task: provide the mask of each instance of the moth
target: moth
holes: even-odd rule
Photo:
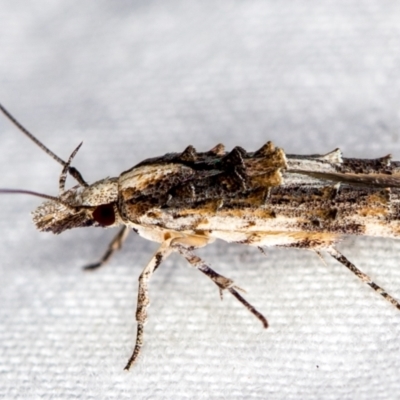
[[[149,301],[148,287],[151,276],[165,259],[173,252],[179,253],[194,267],[206,275],[216,284],[221,296],[225,290],[239,300],[267,329],[268,323],[265,317],[243,298],[234,282],[213,269],[193,251],[211,243],[216,239],[263,248],[271,246],[312,250],[319,254],[324,250],[400,310],[400,303],[374,282],[336,249],[335,244],[345,235],[362,235],[398,238],[400,234],[400,162],[393,162],[390,155],[374,159],[343,158],[339,148],[325,155],[290,155],[268,142],[255,152],[248,152],[239,146],[228,152],[221,143],[206,152],[197,152],[191,145],[179,153],[171,153],[142,161],[117,177],[107,178],[89,185],[71,163],[81,144],[73,152],[67,161],[62,160],[25,129],[1,104],[0,109],[19,129],[62,166],[58,197],[25,190],[1,189],[0,193],[24,193],[47,199],[31,213],[37,229],[58,234],[68,229],[91,226],[108,227],[122,226],[99,262],[89,265],[85,269],[96,269],[105,264],[122,245],[131,230],[145,238],[161,244],[140,275],[136,315],[137,333],[133,352],[125,368],[127,370],[135,363],[141,351]],[[72,189],[65,190],[67,173],[78,182]]]

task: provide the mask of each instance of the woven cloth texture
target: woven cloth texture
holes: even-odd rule
[[[145,158],[183,150],[188,144],[203,152],[222,142],[228,150],[238,145],[252,152],[270,140],[290,154],[324,154],[339,146],[347,157],[375,158],[391,153],[400,160],[400,3],[388,0],[276,1],[271,0],[227,1],[152,0],[148,1],[39,1],[3,0],[0,10],[0,102],[59,156],[65,160],[80,141],[85,141],[74,162],[88,182],[120,174]],[[325,255],[326,265],[311,251],[268,249],[265,257],[257,249],[217,242],[197,252],[217,270],[247,290],[246,298],[267,316],[271,327],[267,330],[228,293],[221,302],[214,284],[176,255],[171,256],[157,271],[150,284],[151,303],[141,359],[129,373],[122,370],[133,349],[138,276],[157,246],[133,234],[122,249],[105,268],[92,273],[82,272],[81,267],[100,258],[115,232],[92,228],[68,231],[59,236],[35,231],[29,214],[41,201],[30,196],[1,195],[0,200],[0,398],[9,399],[359,399],[397,399],[400,392],[400,313],[334,260]],[[29,189],[57,196],[60,166],[26,139],[13,125],[0,115],[0,187]],[[392,294],[400,298],[399,242],[374,238],[348,238],[339,245],[339,250]]]

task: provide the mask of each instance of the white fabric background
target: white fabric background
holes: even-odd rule
[[[253,151],[270,139],[289,153],[325,153],[339,146],[347,156],[374,158],[391,153],[399,160],[400,104],[400,3],[388,0],[348,1],[178,1],[39,1],[3,0],[0,10],[0,102],[64,160],[81,140],[85,142],[74,163],[88,181],[117,175],[145,158],[184,149],[190,143],[203,152],[221,141],[230,149],[237,144]],[[174,255],[156,273],[151,283],[150,320],[146,327],[146,342],[140,361],[128,374],[122,369],[131,353],[134,339],[137,277],[157,246],[132,234],[125,247],[103,270],[84,274],[79,267],[100,257],[114,232],[98,229],[75,230],[56,236],[35,231],[28,214],[40,201],[32,197],[3,195],[0,199],[1,262],[0,317],[0,398],[38,398],[155,399],[160,398],[399,399],[400,381],[400,314],[334,260],[327,259],[326,267],[312,252],[270,249],[266,258],[255,249],[217,243],[199,252],[216,270],[232,278],[248,291],[246,298],[268,317],[271,329],[263,330],[259,322],[228,294],[221,304],[215,285]],[[0,187],[24,188],[57,195],[60,167],[19,133],[6,119],[0,116]],[[399,242],[374,238],[348,238],[339,248],[364,271],[370,274],[391,293],[400,298]]]

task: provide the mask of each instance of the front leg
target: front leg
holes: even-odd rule
[[[82,268],[87,271],[97,269],[107,263],[114,253],[121,248],[129,233],[131,229],[127,226],[123,226],[108,246],[107,250],[102,257],[99,262],[93,263]]]
[[[170,246],[170,240],[162,243],[140,275],[139,280],[138,298],[136,314],[137,326],[137,333],[134,350],[127,364],[124,369],[129,370],[132,365],[137,359],[140,353],[141,348],[143,344],[144,325],[147,320],[147,309],[150,302],[148,290],[148,283],[152,275],[159,266],[170,254],[173,250]]]

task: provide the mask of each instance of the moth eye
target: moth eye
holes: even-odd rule
[[[93,213],[93,219],[101,225],[106,226],[112,225],[115,221],[115,217],[114,208],[112,204],[104,204],[106,205],[101,205],[95,208],[94,212]]]

